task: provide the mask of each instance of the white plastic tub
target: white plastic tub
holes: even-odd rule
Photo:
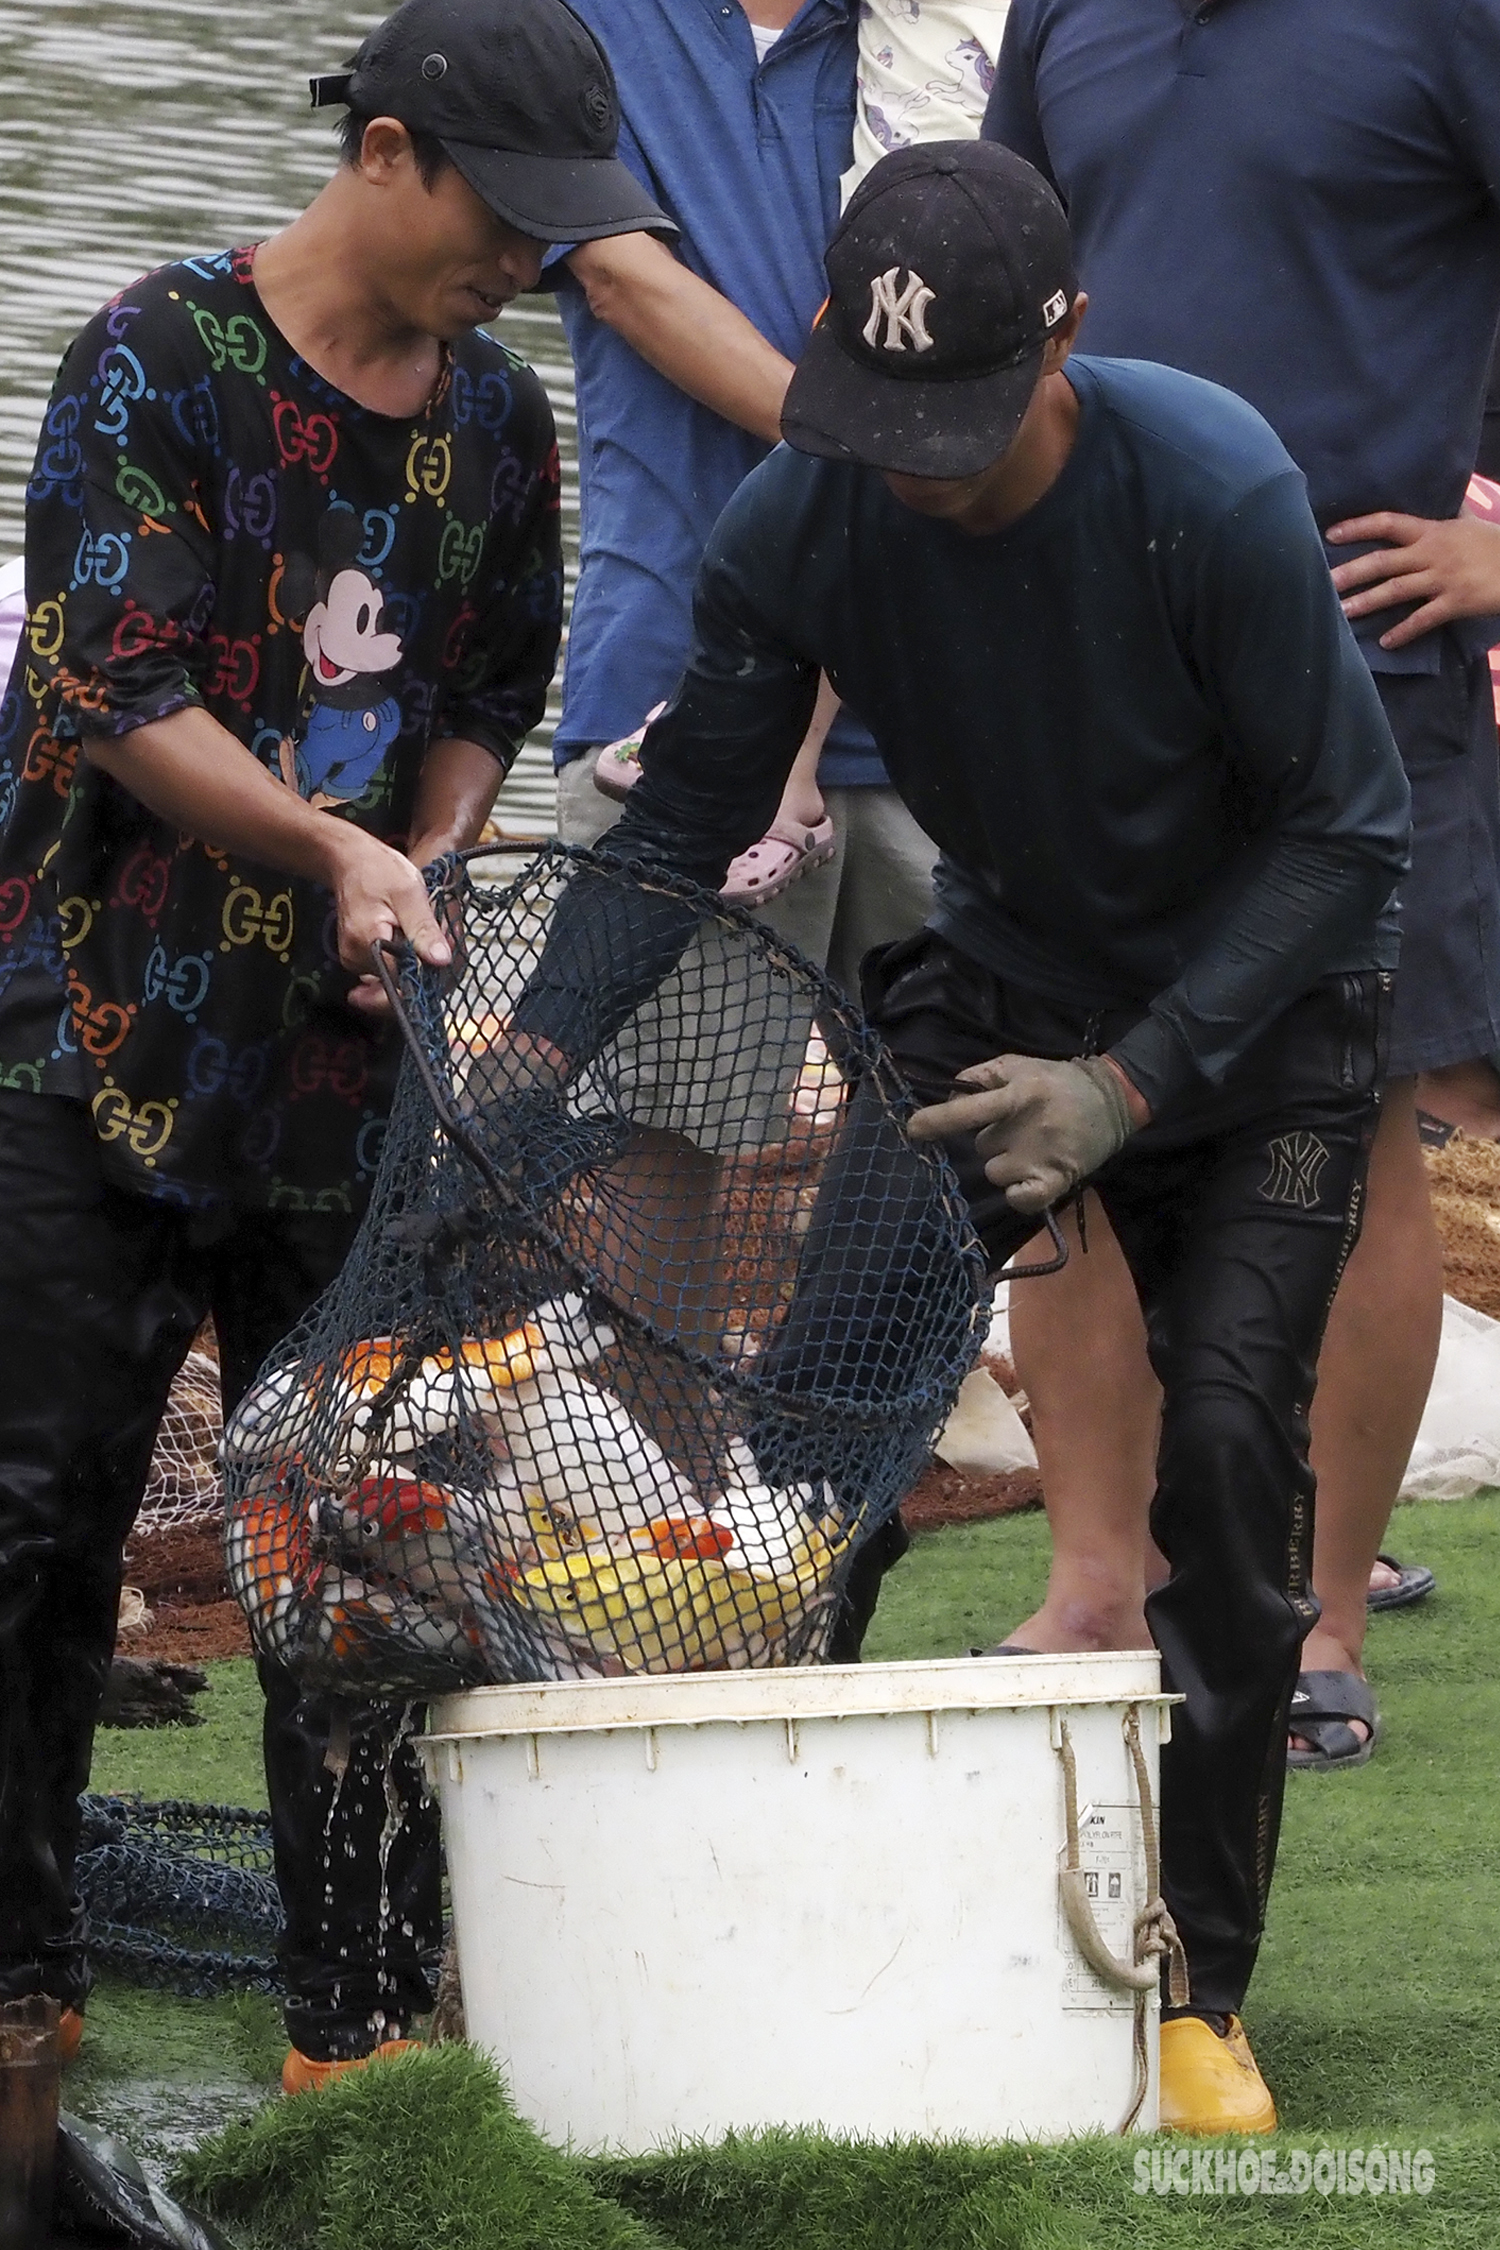
[[[1152,1794],[1167,1711],[1154,1652],[735,1672],[476,1690],[436,1705],[425,1752],[441,1796],[468,2033],[499,2058],[521,2111],[553,2140],[632,2153],[685,2137],[785,2122],[876,2136],[1053,2136],[1119,2127],[1133,2093],[1133,1995],[1106,1985],[1081,1957],[1059,1902],[1065,1835],[1062,1723],[1076,1755],[1082,1867],[1108,1949],[1128,1958],[1133,1917],[1145,1903],[1145,1856],[1124,1715],[1138,1708]],[[1148,1999],[1151,2082],[1138,2123],[1155,2126],[1155,1994]]]

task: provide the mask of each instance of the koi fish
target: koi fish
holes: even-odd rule
[[[257,1647],[274,1654],[281,1653],[305,1595],[315,1591],[321,1567],[314,1559],[306,1502],[291,1497],[283,1479],[251,1496],[230,1513],[225,1536],[226,1569],[232,1591],[246,1615]]]
[[[344,1556],[362,1577],[406,1591],[455,1613],[466,1608],[474,1575],[490,1563],[490,1524],[480,1503],[467,1494],[391,1471],[365,1476],[344,1499],[324,1504],[324,1519]]]
[[[696,1492],[619,1399],[579,1374],[545,1370],[503,1395],[497,1393],[491,1420],[498,1458],[504,1460],[523,1489],[537,1493],[546,1507],[573,1511],[598,1520],[606,1530],[630,1530],[663,1518],[688,1516],[701,1512]]]
[[[328,1657],[341,1666],[379,1668],[381,1643],[389,1645],[397,1668],[403,1657],[436,1658],[471,1671],[479,1644],[475,1632],[460,1619],[446,1617],[409,1595],[371,1584],[353,1571],[328,1571],[322,1578],[303,1622],[302,1649]]]
[[[610,1658],[626,1672],[666,1672],[773,1663],[812,1603],[827,1595],[848,1541],[836,1545],[809,1522],[775,1571],[734,1566],[709,1517],[707,1533],[696,1534],[692,1552],[623,1554],[592,1545],[519,1571],[512,1584],[513,1599],[530,1608],[593,1669]],[[720,1547],[716,1555],[703,1552],[709,1542]]]

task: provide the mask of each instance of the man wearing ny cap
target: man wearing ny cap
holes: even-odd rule
[[[617,101],[602,49],[560,0],[408,0],[337,77],[314,81],[315,103],[347,105],[341,166],[307,211],[267,243],[170,265],[126,290],[90,322],[63,360],[27,498],[28,631],[0,715],[0,893],[7,902],[0,972],[0,1969],[0,1999],[46,1991],[63,2003],[65,2045],[77,2045],[90,1970],[72,1870],[93,1728],[112,1647],[122,1559],[168,1387],[203,1319],[217,1322],[226,1408],[341,1264],[364,1202],[390,1099],[396,1052],[368,972],[372,942],[403,932],[430,963],[449,957],[418,868],[475,837],[518,746],[541,713],[560,635],[557,449],[542,387],[515,356],[475,329],[536,280],[545,243],[668,225],[615,156]],[[289,1676],[265,1662],[267,1772],[286,1929],[291,2090],[400,2037],[431,2001],[427,1972],[441,1929],[436,1823],[395,1715],[301,1696]]]
[[[775,801],[823,671],[871,721],[892,781],[941,851],[931,926],[866,961],[865,1001],[920,1101],[912,1136],[947,1142],[995,1271],[1037,1230],[1043,1211],[1091,1180],[1117,1228],[1141,1293],[1165,1400],[1153,1527],[1173,1573],[1150,1607],[1169,1685],[1185,1696],[1162,1767],[1164,1885],[1191,1971],[1163,2032],[1163,2120],[1186,2130],[1269,2130],[1275,2113],[1238,2021],[1263,1923],[1279,1825],[1287,1707],[1306,1623],[1312,1507],[1306,1420],[1326,1306],[1353,1242],[1380,1093],[1384,1017],[1397,940],[1388,902],[1406,860],[1408,792],[1379,700],[1335,599],[1299,472],[1256,413],[1214,386],[1149,364],[1069,357],[1083,309],[1060,205],[1036,172],[1000,147],[952,143],[890,155],[855,195],[827,254],[831,300],[791,383],[780,449],[746,481],[719,522],[697,586],[695,645],[683,680],[643,746],[644,775],[606,848],[712,886]],[[564,1076],[627,1016],[640,991],[584,983],[578,960],[669,960],[684,931],[673,901],[641,891],[623,904],[578,878],[516,1022]],[[863,1221],[864,1289],[821,1290],[814,1245],[839,1219],[837,1175],[822,1187],[796,1297],[760,1364],[769,1389],[796,1382],[801,1335],[857,1321],[900,1343],[902,1316],[898,1249]]]

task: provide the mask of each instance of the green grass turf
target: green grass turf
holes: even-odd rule
[[[1352,1774],[1292,1776],[1268,1937],[1248,2009],[1249,2028],[1282,2110],[1281,2164],[1295,2146],[1430,2148],[1438,2182],[1428,2198],[1181,2198],[1134,2193],[1134,2146],[1095,2140],[1048,2148],[858,2148],[807,2135],[773,2135],[588,2171],[593,2183],[679,2250],[1047,2250],[1166,2250],[1273,2243],[1297,2230],[1317,2250],[1400,2244],[1423,2250],[1495,2250],[1500,2243],[1500,2127],[1495,2100],[1500,1984],[1500,1806],[1494,1784],[1500,1717],[1500,1496],[1402,1509],[1391,1532],[1396,1551],[1437,1569],[1441,1590],[1423,1607],[1373,1621],[1368,1659],[1390,1732],[1372,1764]],[[950,1654],[993,1640],[1036,1606],[1046,1572],[1046,1525],[1035,1515],[923,1538],[890,1583],[867,1648],[871,1658]],[[125,2126],[145,2049],[159,2078],[234,2069],[245,2092],[266,2081],[278,2047],[270,2011],[208,2009],[110,1989],[91,2011],[91,2060],[69,2084],[77,2108]],[[359,2250],[555,2247],[544,2223],[534,2237],[473,2229],[499,2207],[485,2168],[517,2161],[505,2134],[470,2135],[475,2155],[456,2149],[446,2174],[452,2206],[440,2222],[423,2148],[439,2126],[414,2080],[383,2146],[383,2204],[369,2207]],[[102,1738],[95,1786],[255,1802],[254,1683],[247,1666],[218,1666],[205,1728]],[[306,2240],[331,2250],[356,2240],[327,2209],[313,2231],[255,2228],[243,2237],[247,2250]],[[606,2210],[579,2203],[557,2245],[626,2248]],[[271,2109],[261,2130],[269,2135],[288,2111]]]
[[[547,2144],[513,2114],[492,2064],[471,2049],[446,2047],[396,2059],[354,2079],[333,2082],[315,2095],[279,2103],[184,2161],[182,2186],[202,2206],[248,2230],[245,2240],[272,2250],[317,2244],[317,2250],[512,2250],[669,2250],[654,2226],[593,2189],[583,2165]]]
[[[233,2116],[255,2110],[275,2085],[285,2047],[279,2011],[270,2001],[250,1995],[212,2001],[181,2001],[105,1979],[90,1998],[83,2053],[66,2078],[64,2100],[77,2113],[121,2135],[159,2176],[188,2147]],[[261,1696],[249,1659],[208,1664],[209,1691],[196,1701],[205,1723],[195,1727],[99,1731],[90,1785],[95,1792],[253,1807],[266,1801],[260,1746]]]
[[[1133,2147],[1093,2139],[1044,2148],[844,2144],[784,2133],[629,2165],[591,2166],[596,2183],[656,2225],[678,2250],[1247,2250],[1294,2239],[1303,2250],[1493,2250],[1497,2239],[1496,2138],[1478,2134],[1432,2139],[1436,2179],[1431,2195],[1352,2199],[1320,2196],[1181,2198],[1136,2190]],[[1274,2143],[1282,2172],[1295,2145],[1320,2146],[1317,2136]]]
[[[584,2162],[547,2146],[513,2114],[494,2069],[470,2049],[446,2048],[414,2054],[290,2103],[276,2103],[184,2158],[178,2190],[229,2226],[243,2250],[631,2250],[1157,2250],[1240,2249],[1297,2235],[1327,2249],[1489,2250],[1495,2239],[1494,2135],[1433,2136],[1436,2184],[1431,2195],[1370,2199],[1160,2196],[1137,2185],[1137,2158],[1150,2165],[1150,2148],[1092,2139],[1054,2147],[869,2144],[780,2131],[633,2162]],[[1274,2144],[1278,2169],[1289,2171],[1294,2146],[1319,2147],[1316,2133]]]
[[[1368,2125],[1454,2129],[1493,2114],[1497,2075],[1495,2004],[1500,1995],[1500,1793],[1495,1788],[1500,1715],[1500,1493],[1466,1502],[1403,1507],[1391,1533],[1397,1552],[1428,1563],[1439,1573],[1439,1593],[1416,1608],[1373,1618],[1365,1658],[1389,1731],[1371,1764],[1349,1774],[1291,1776],[1267,1938],[1247,2011],[1258,2055],[1287,2122],[1322,2122],[1355,2132]],[[951,1530],[919,1543],[910,1565],[893,1575],[870,1636],[870,1656],[950,1653],[994,1639],[1036,1607],[1046,1578],[1046,1521],[1035,1515],[997,1525]]]
[[[209,1663],[202,1668],[211,1683],[208,1691],[194,1700],[203,1725],[100,1731],[96,1736],[90,1789],[99,1794],[137,1794],[150,1800],[178,1799],[200,1803],[257,1807],[266,1802],[260,1733],[263,1706],[253,1664],[248,1658]]]

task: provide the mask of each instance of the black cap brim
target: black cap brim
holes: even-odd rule
[[[1040,345],[1016,365],[984,375],[924,382],[917,376],[884,376],[855,361],[843,350],[827,317],[816,327],[794,373],[784,404],[780,428],[787,444],[805,453],[919,478],[954,479],[980,474],[1009,449],[1024,418],[1039,379],[1045,346]]]
[[[551,157],[485,147],[443,138],[443,147],[457,170],[493,212],[526,236],[551,244],[577,243],[632,232],[675,235],[679,230],[655,204],[626,165],[615,158]]]

